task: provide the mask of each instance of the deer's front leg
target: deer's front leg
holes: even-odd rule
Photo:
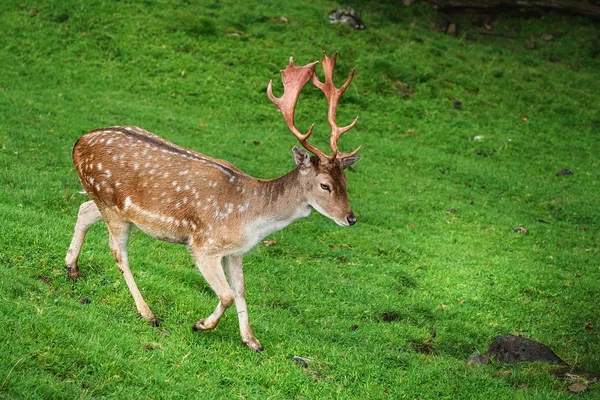
[[[245,297],[245,285],[242,266],[242,256],[228,256],[224,258],[224,268],[229,280],[233,293],[239,321],[240,333],[243,343],[253,350],[262,353],[263,349],[260,343],[254,335],[250,327]]]
[[[80,272],[77,264],[78,260],[85,236],[91,225],[100,220],[102,216],[99,210],[93,201],[90,200],[84,203],[80,206],[74,232],[71,243],[68,250],[65,261],[65,265],[70,279],[76,279],[80,277]]]
[[[206,256],[200,249],[190,246],[190,249],[197,266],[207,282],[219,298],[219,302],[214,312],[206,318],[201,319],[195,322],[193,326],[193,330],[207,330],[214,329],[218,324],[223,314],[234,302],[234,296],[225,276],[221,263],[221,256]]]

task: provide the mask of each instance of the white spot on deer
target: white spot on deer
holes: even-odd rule
[[[181,187],[179,186],[178,186],[175,188],[177,192],[180,192],[181,191]]]
[[[183,170],[185,171],[181,171],[180,170],[179,175],[185,175],[189,173],[189,170]]]
[[[169,176],[169,172],[165,172],[163,176],[165,177],[163,178],[167,178]]]
[[[181,224],[185,227],[189,226],[188,225],[188,221],[185,219],[184,218],[181,222]]]
[[[138,164],[137,162],[133,164],[134,170],[138,170],[139,168],[139,162]]]
[[[111,175],[111,171],[107,169],[105,172],[106,177],[110,178],[112,174]]]
[[[97,164],[97,168],[100,172],[102,169],[102,164],[100,163]]]
[[[158,183],[154,183],[153,186],[154,188],[158,188],[159,186],[159,184]]]
[[[162,192],[161,195],[161,197],[165,197],[166,196],[166,192]]]
[[[115,140],[111,138],[112,139],[110,139],[105,143],[108,145],[109,145]]]
[[[190,190],[190,187],[187,183],[184,187],[185,190]]]
[[[121,186],[121,182],[116,182],[115,185],[115,187],[117,187]]]
[[[245,212],[249,207],[250,202],[249,200],[245,200],[247,201],[243,204],[238,204],[237,207],[238,211],[241,213]]]
[[[188,199],[185,195],[182,201],[183,204],[187,204],[188,203]]]
[[[171,183],[173,187],[177,186],[177,181],[174,181]]]
[[[94,179],[93,177],[89,177],[89,178],[88,180],[91,185],[93,185],[95,180]]]

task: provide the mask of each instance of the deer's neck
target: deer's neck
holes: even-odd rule
[[[307,202],[305,194],[306,189],[301,186],[300,171],[296,169],[279,178],[271,180],[258,180],[255,187],[255,199],[256,203],[252,209],[253,218],[247,223],[246,230],[246,236],[249,240],[257,242],[266,236],[285,227],[300,218],[308,216],[312,209]]]

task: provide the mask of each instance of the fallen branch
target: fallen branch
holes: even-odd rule
[[[501,8],[536,8],[553,9],[597,18],[600,17],[600,4],[581,1],[561,0],[431,0],[429,2],[441,10],[447,10],[461,8],[478,9]]]
[[[505,33],[493,31],[475,31],[469,33],[474,34],[484,35],[495,36],[500,36],[512,39],[514,39],[518,38],[518,36],[514,34]]]

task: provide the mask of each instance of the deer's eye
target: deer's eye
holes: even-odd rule
[[[329,185],[321,183],[320,185],[321,189],[322,189],[328,192],[331,192],[331,187]]]

